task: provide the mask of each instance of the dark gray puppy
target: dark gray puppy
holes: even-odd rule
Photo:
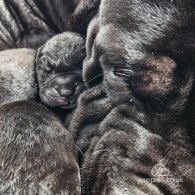
[[[0,106],[4,104],[9,103],[20,100],[26,100],[35,99],[38,94],[37,85],[36,75],[35,70],[35,59],[36,53],[34,50],[30,49],[11,49],[13,50],[8,50],[0,52]]]
[[[36,64],[36,70],[38,79],[39,87],[39,94],[43,102],[47,105],[52,107],[56,107],[71,108],[75,107],[76,102],[79,95],[84,89],[84,85],[82,79],[82,64],[83,60],[86,55],[85,46],[85,39],[81,35],[74,33],[70,32],[66,32],[55,36],[48,41],[39,49],[37,53]]]
[[[92,21],[88,29],[87,42],[87,57],[83,63],[84,77],[86,82],[98,76],[95,71],[99,66],[103,71],[103,83],[98,85],[83,93],[79,101],[70,129],[73,133],[82,152],[81,156],[82,194],[132,195],[149,194],[153,195],[160,194],[189,195],[195,193],[195,137],[194,128],[195,105],[194,68],[195,18],[194,14],[195,4],[194,0],[168,0],[164,1],[158,0],[102,0],[99,13]]]
[[[77,164],[77,160],[74,142],[69,132],[64,127],[58,118],[51,112],[44,107],[36,103],[29,101],[21,101],[5,105],[0,108],[0,178],[0,194],[3,195],[76,195],[80,194],[80,183],[79,168]]]
[[[47,41],[51,37],[58,33],[66,31],[70,15],[73,11],[75,7],[79,0],[57,0],[53,1],[47,0],[1,0],[0,3],[0,50],[4,50],[10,48],[25,48],[23,47],[32,48],[37,48]]]

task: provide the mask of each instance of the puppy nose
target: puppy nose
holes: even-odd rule
[[[59,92],[60,95],[64,97],[68,97],[67,96],[69,97],[73,95],[74,93],[74,91],[69,89],[60,89]]]

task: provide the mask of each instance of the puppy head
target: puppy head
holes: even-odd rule
[[[56,107],[71,108],[75,106],[78,97],[84,88],[84,85],[82,79],[82,62],[85,56],[85,42],[83,37],[79,35],[74,33],[67,32],[56,36],[51,39],[44,45],[40,48],[37,53],[36,64],[36,68],[39,86],[40,87],[39,92],[41,99],[45,104],[49,106]]]
[[[193,71],[194,58],[192,54],[194,51],[193,46],[195,33],[192,27],[194,26],[193,9],[193,1],[188,1],[186,4],[181,1],[150,3],[149,2],[137,1],[120,0],[116,2],[112,0],[108,1],[102,0],[100,7],[99,26],[98,31],[96,26],[87,30],[97,33],[88,33],[87,42],[93,41],[93,44],[87,45],[87,56],[83,66],[85,73],[85,78],[87,82],[96,76],[95,71],[91,71],[92,67],[100,66],[104,74],[103,82],[110,99],[118,104],[120,101],[131,104],[133,102],[144,107],[154,107],[158,109],[163,110],[167,108],[176,111],[183,109],[191,89],[193,81]],[[89,72],[94,74],[88,74]]]

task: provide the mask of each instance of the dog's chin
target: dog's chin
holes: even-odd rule
[[[65,99],[59,96],[60,97],[54,97],[43,94],[41,94],[40,97],[43,103],[48,106],[53,107],[59,107],[66,106],[68,103]]]
[[[46,91],[47,92],[44,92],[40,93],[40,97],[43,103],[48,106],[51,107],[59,107],[65,109],[71,109],[76,107],[76,104],[78,96],[74,96],[74,97],[67,100],[67,98],[59,96],[53,96]]]
[[[86,88],[86,87],[82,85],[84,84],[80,84],[76,89],[74,94],[70,97],[64,97],[59,95],[58,91],[53,88],[49,89],[40,90],[39,94],[42,102],[46,105],[50,107],[59,107],[65,109],[70,109],[75,108],[77,104],[77,100],[79,97],[79,96]]]

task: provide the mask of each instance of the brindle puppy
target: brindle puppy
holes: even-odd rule
[[[76,159],[76,154],[74,142],[71,135],[64,127],[58,118],[51,112],[44,107],[36,103],[29,101],[22,101],[5,105],[0,108],[0,178],[0,194],[3,195],[75,195],[80,194],[80,181],[79,170]]]
[[[20,100],[26,100],[35,99],[38,94],[37,85],[36,75],[34,66],[36,53],[34,50],[30,49],[11,49],[13,50],[9,50],[0,52],[0,106],[4,104]]]
[[[39,87],[39,94],[43,102],[47,105],[53,107],[74,108],[76,104],[79,94],[84,90],[84,86],[81,73],[83,60],[86,55],[85,46],[85,39],[81,35],[74,33],[66,32],[55,36],[48,41],[38,50],[36,64],[36,70],[38,79]]]
[[[26,47],[31,48],[37,48],[47,41],[51,37],[56,34],[67,30],[67,26],[69,19],[70,15],[73,11],[76,5],[80,1],[76,0],[57,0],[53,1],[47,0],[0,0],[0,50],[4,50],[10,48],[22,48]]]
[[[98,66],[104,71],[103,83],[83,93],[79,101],[70,129],[75,134],[75,138],[83,153],[81,157],[82,190],[82,194],[119,194],[124,195],[129,194],[195,194],[195,135],[194,131],[195,127],[194,119],[195,113],[194,63],[195,21],[194,11],[195,7],[195,2],[191,0],[184,1],[180,0],[155,1],[149,0],[145,1],[141,0],[101,0],[100,13],[90,24],[87,37],[87,57],[84,63],[84,77],[86,82],[97,76],[95,71]]]

